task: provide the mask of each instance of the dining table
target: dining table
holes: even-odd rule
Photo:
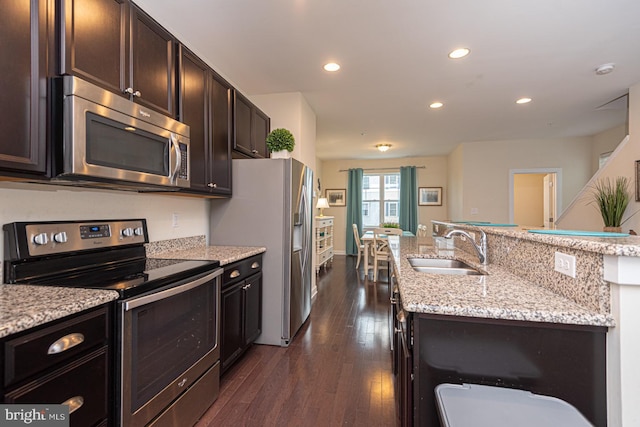
[[[369,259],[370,245],[373,244],[374,239],[374,235],[373,231],[366,231],[360,238],[363,245],[364,258],[365,274],[368,274],[368,269],[376,266],[369,266]],[[415,234],[409,231],[403,231],[401,236],[408,237],[415,237]],[[378,237],[383,239],[387,239],[387,234],[379,234]]]

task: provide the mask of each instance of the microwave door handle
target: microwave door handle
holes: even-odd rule
[[[171,133],[170,137],[170,141],[172,146],[172,149],[175,153],[176,160],[175,167],[170,176],[170,180],[174,185],[177,181],[177,177],[181,167],[182,158],[179,145],[175,134]]]

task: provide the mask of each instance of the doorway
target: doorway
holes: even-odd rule
[[[561,169],[553,168],[542,168],[540,169],[510,170],[510,210],[509,214],[510,222],[521,225],[550,228],[555,228],[555,223],[560,206],[561,194]]]

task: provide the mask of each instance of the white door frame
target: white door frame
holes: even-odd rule
[[[509,222],[514,223],[514,175],[519,174],[541,174],[556,173],[556,217],[559,217],[562,212],[562,168],[535,168],[531,169],[509,169]]]

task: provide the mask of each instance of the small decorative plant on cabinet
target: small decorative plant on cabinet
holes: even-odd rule
[[[295,139],[293,135],[289,130],[282,128],[278,128],[273,130],[267,135],[266,142],[268,148],[271,153],[271,158],[290,158],[290,154],[293,150],[295,145]]]

